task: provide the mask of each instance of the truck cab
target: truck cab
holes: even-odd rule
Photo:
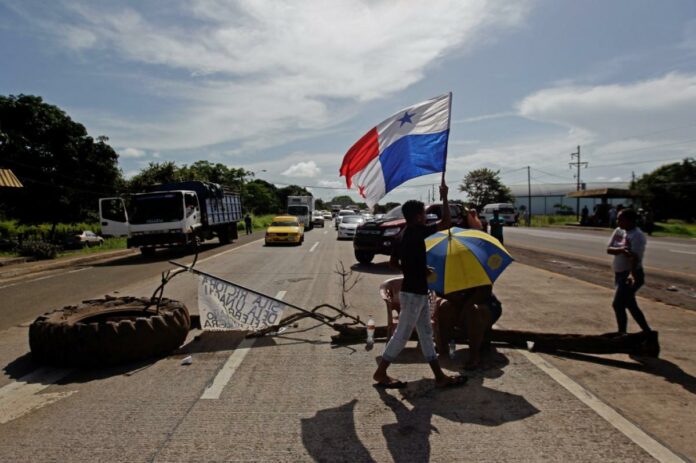
[[[226,244],[237,237],[237,223],[242,217],[241,198],[236,194],[227,192],[219,185],[213,183],[197,181],[189,181],[162,185],[155,185],[150,192],[134,194],[124,198],[101,198],[99,204],[102,233],[108,236],[128,236],[127,244],[129,248],[138,246],[143,254],[152,254],[157,247],[164,247],[194,245],[217,236],[221,244]]]

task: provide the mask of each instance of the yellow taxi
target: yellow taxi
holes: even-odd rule
[[[293,243],[299,245],[304,241],[304,229],[303,225],[299,223],[298,218],[294,216],[278,216],[273,218],[272,222],[266,231],[265,238],[265,244],[268,245],[276,243]]]

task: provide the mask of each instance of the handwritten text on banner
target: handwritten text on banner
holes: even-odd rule
[[[198,301],[201,325],[204,330],[236,330],[253,331],[263,329],[277,324],[280,320],[286,305],[276,300],[249,291],[233,284],[205,275],[199,275]]]

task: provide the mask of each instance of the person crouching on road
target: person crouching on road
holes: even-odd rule
[[[436,231],[448,229],[451,225],[451,218],[447,197],[448,187],[443,183],[440,187],[440,193],[443,203],[443,215],[441,220],[431,225],[427,225],[424,204],[411,199],[403,204],[402,209],[406,224],[401,241],[396,247],[398,251],[393,254],[389,264],[402,270],[404,276],[400,296],[401,311],[396,331],[387,344],[378,367],[373,376],[377,387],[388,388],[404,388],[406,384],[387,375],[387,369],[404,348],[415,327],[423,354],[432,369],[438,388],[464,384],[466,380],[464,376],[451,377],[444,374],[439,363],[433,340],[427,280],[432,270],[427,267],[426,258],[425,239]]]
[[[502,313],[502,305],[492,292],[492,285],[484,285],[455,292],[438,298],[439,304],[436,314],[436,341],[441,360],[448,356],[448,341],[461,337],[466,337],[469,345],[469,354],[467,362],[463,366],[465,370],[474,370],[481,367],[481,352],[485,345],[490,345],[490,335],[493,325],[500,317]]]
[[[646,246],[646,238],[642,231],[636,226],[637,220],[637,213],[632,209],[623,209],[618,215],[617,219],[618,227],[614,231],[608,244],[607,253],[614,256],[612,267],[615,273],[615,293],[612,305],[615,312],[618,326],[618,334],[625,334],[627,330],[627,321],[626,308],[630,311],[631,315],[644,332],[652,332],[643,313],[638,306],[635,294],[644,283],[644,273],[642,262]]]

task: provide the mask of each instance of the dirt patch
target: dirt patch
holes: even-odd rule
[[[609,288],[613,288],[613,273],[610,266],[587,260],[580,259],[511,246],[506,246],[517,262],[525,264]],[[639,290],[639,296],[667,304],[696,311],[696,277],[692,278],[684,277],[646,270],[646,285]]]

